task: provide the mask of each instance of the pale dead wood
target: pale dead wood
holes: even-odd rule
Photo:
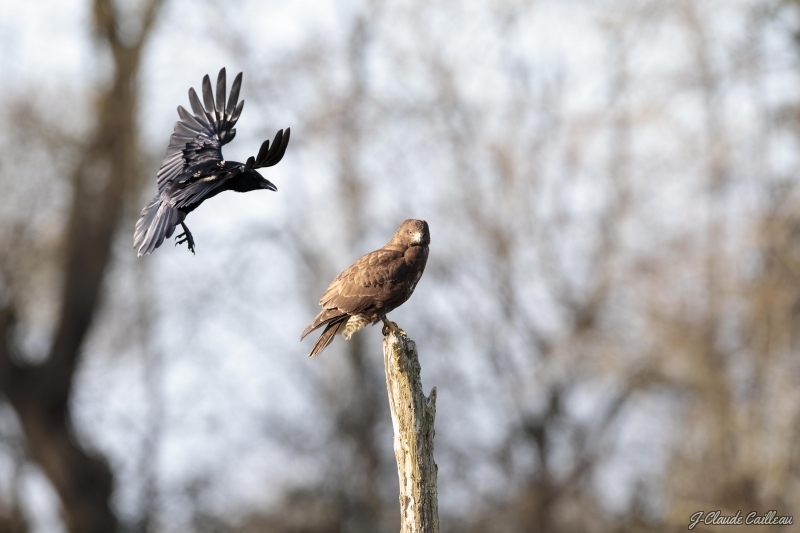
[[[405,336],[391,333],[384,339],[384,360],[388,394],[394,434],[394,450],[398,467],[401,515],[401,533],[439,533],[437,482],[437,467],[433,456],[434,422],[436,411],[436,387],[432,389],[429,397],[425,397],[420,378],[421,367],[419,363],[416,344]]]

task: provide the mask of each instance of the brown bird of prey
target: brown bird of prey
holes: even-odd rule
[[[236,134],[235,126],[243,108],[244,101],[238,101],[242,80],[242,73],[236,75],[226,104],[226,72],[224,68],[218,74],[215,98],[209,76],[203,77],[202,102],[193,88],[188,91],[192,114],[182,107],[178,107],[179,121],[175,123],[174,130],[157,176],[158,193],[143,210],[135,228],[134,244],[139,256],[150,254],[172,235],[176,227],[180,225],[184,231],[177,238],[176,244],[187,243],[188,249],[194,254],[196,242],[184,221],[187,215],[205,201],[225,191],[248,192],[258,190],[276,191],[277,187],[255,170],[272,166],[281,160],[286,150],[290,135],[290,129],[277,131],[271,147],[268,139],[263,142],[257,156],[252,156],[244,163],[224,160],[221,150],[222,146],[232,141]]]
[[[313,357],[321,353],[332,341],[336,333],[341,333],[347,341],[358,330],[381,320],[384,324],[383,331],[385,336],[389,331],[405,334],[395,323],[388,321],[386,315],[407,301],[413,292],[423,273],[429,253],[430,234],[427,221],[409,219],[403,222],[391,240],[381,248],[365,255],[335,278],[319,301],[323,309],[302,333],[301,340],[314,330],[326,326],[308,357]]]

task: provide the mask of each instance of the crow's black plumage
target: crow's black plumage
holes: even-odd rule
[[[257,156],[249,158],[246,163],[224,160],[220,148],[235,138],[235,127],[245,101],[237,102],[242,80],[241,72],[235,77],[226,107],[226,72],[223,67],[217,80],[215,101],[209,76],[204,76],[202,89],[204,106],[193,88],[189,89],[189,98],[193,114],[178,106],[179,121],[175,123],[174,131],[157,176],[158,193],[143,210],[134,231],[134,244],[139,256],[151,253],[172,235],[176,226],[181,225],[184,230],[176,244],[186,243],[194,254],[194,240],[183,219],[204,201],[226,190],[245,192],[261,189],[276,191],[275,185],[261,176],[255,169],[272,166],[282,159],[289,141],[290,129],[277,131],[271,146],[269,140],[264,141]]]

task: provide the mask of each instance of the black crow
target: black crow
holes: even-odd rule
[[[184,222],[186,216],[204,201],[226,190],[245,192],[261,189],[276,191],[276,186],[259,174],[255,169],[272,166],[282,159],[289,141],[290,129],[277,131],[270,148],[269,140],[264,141],[256,157],[249,157],[246,163],[224,160],[220,148],[232,140],[237,132],[234,128],[242,110],[245,101],[237,102],[242,80],[242,72],[234,80],[226,107],[225,103],[226,83],[226,72],[223,67],[218,76],[215,100],[208,74],[203,79],[203,92],[204,108],[193,87],[189,91],[189,98],[194,116],[182,107],[178,107],[179,121],[175,123],[174,131],[157,176],[158,193],[143,210],[134,231],[134,244],[139,256],[151,253],[172,235],[176,226],[180,224],[185,232],[176,237],[176,245],[186,242],[190,251],[194,254],[195,244],[191,233]]]

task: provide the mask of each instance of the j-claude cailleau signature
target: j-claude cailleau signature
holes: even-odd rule
[[[707,526],[718,525],[793,525],[793,516],[780,516],[777,511],[772,510],[760,516],[756,511],[750,512],[743,516],[741,510],[737,511],[735,515],[723,515],[720,510],[710,512],[698,511],[691,515],[688,529],[693,530],[699,523]]]

